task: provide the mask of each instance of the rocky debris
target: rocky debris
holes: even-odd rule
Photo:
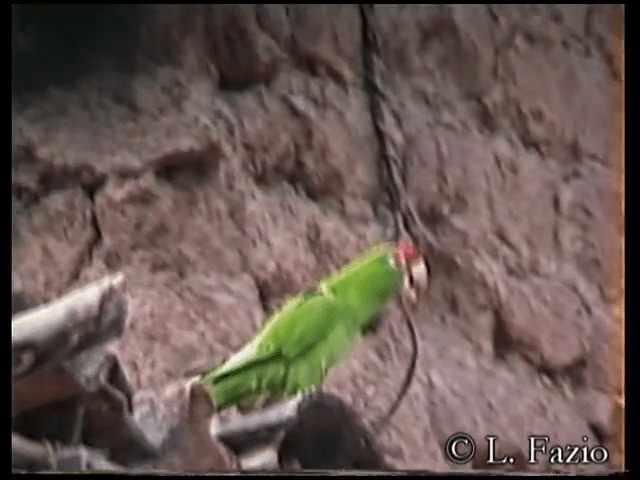
[[[362,22],[358,6],[271,6],[139,7],[117,45],[95,39],[87,45],[93,59],[115,67],[98,69],[75,58],[73,75],[66,64],[40,64],[31,57],[39,44],[37,16],[12,39],[19,51],[14,108],[13,200],[14,204],[12,287],[15,299],[35,305],[77,284],[119,269],[127,274],[131,298],[130,325],[117,347],[134,390],[152,395],[193,368],[219,361],[246,341],[268,311],[290,294],[306,287],[373,241],[393,233],[381,162],[362,75]],[[372,25],[380,39],[385,101],[394,118],[393,135],[402,160],[403,187],[432,236],[429,254],[433,277],[431,291],[414,315],[421,346],[415,381],[389,428],[379,438],[381,456],[388,468],[442,470],[485,468],[480,461],[459,467],[445,460],[442,448],[448,436],[461,429],[479,437],[496,434],[519,460],[510,468],[520,469],[530,433],[549,434],[553,443],[578,443],[584,435],[615,450],[617,434],[606,405],[620,387],[610,368],[615,363],[614,308],[621,296],[614,277],[618,224],[617,123],[621,115],[615,93],[621,86],[619,6],[418,6],[375,6]],[[395,396],[412,351],[398,309],[392,307],[377,330],[331,375],[326,389],[337,394],[366,425],[381,417]],[[223,453],[219,454],[200,437],[171,457],[168,468],[183,471],[235,468]],[[34,77],[49,79],[48,89],[37,89],[27,81]],[[101,59],[130,56],[127,66]]]

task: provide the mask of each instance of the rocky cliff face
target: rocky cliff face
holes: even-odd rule
[[[105,11],[29,8],[14,11],[13,202],[13,298],[24,306],[37,304],[114,270],[125,272],[131,298],[130,328],[116,347],[136,391],[154,392],[196,366],[222,360],[250,336],[267,310],[328,272],[373,241],[393,236],[394,205],[389,202],[383,155],[385,142],[393,142],[402,171],[401,187],[427,230],[433,287],[415,314],[421,352],[413,384],[393,421],[378,440],[385,462],[398,469],[486,468],[480,459],[463,466],[452,465],[444,456],[443,445],[453,432],[498,436],[502,453],[515,455],[517,468],[550,470],[548,462],[527,466],[528,434],[550,435],[551,444],[604,444],[616,458],[621,388],[618,371],[622,217],[620,213],[622,100],[621,8],[610,6],[377,6],[366,23],[359,6],[106,7]],[[392,307],[378,329],[329,378],[327,389],[338,394],[366,423],[380,417],[394,400],[412,350],[398,308]],[[388,129],[376,129],[371,107],[373,93],[364,81],[367,54],[378,62]],[[173,468],[196,470],[231,468],[224,456],[211,455],[204,447],[173,462]],[[367,51],[366,29],[375,31],[378,51]],[[594,465],[579,467],[592,472],[606,467]]]

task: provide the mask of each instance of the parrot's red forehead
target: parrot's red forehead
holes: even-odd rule
[[[419,257],[419,254],[416,248],[412,243],[404,241],[399,241],[396,248],[396,256],[401,259],[405,262],[411,262]]]

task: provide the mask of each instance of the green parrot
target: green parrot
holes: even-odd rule
[[[313,288],[290,298],[276,311],[269,316],[254,338],[214,370],[200,376],[199,380],[217,409],[250,403],[262,398],[281,398],[309,392],[322,384],[328,371],[351,352],[359,339],[392,299],[398,294],[407,293],[415,301],[418,292],[426,287],[428,274],[426,263],[411,242],[400,241],[396,243],[388,242],[375,245],[339,270],[321,281]]]

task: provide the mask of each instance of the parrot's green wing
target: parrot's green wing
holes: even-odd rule
[[[361,334],[392,297],[399,292],[403,281],[403,271],[395,264],[393,245],[383,244],[372,248],[335,273],[322,280],[316,288],[297,295],[285,303],[280,310],[272,314],[255,338],[218,368],[204,375],[201,379],[213,402],[220,408],[263,395],[276,396],[301,392],[320,385],[329,369],[349,353]]]
[[[269,316],[261,329],[251,342],[247,344],[240,350],[234,354],[225,362],[206,376],[216,378],[229,375],[250,365],[271,359],[277,357],[279,352],[275,349],[270,349],[264,346],[262,341],[273,327],[274,322],[278,322],[280,318],[292,317],[298,306],[307,299],[315,295],[315,291],[308,291],[289,299],[282,307],[281,310]]]
[[[314,289],[292,298],[283,305],[282,309],[271,316],[265,323],[263,327],[253,340],[232,356],[213,373],[218,377],[229,375],[250,365],[263,362],[277,357],[292,358],[315,343],[327,332],[338,319],[334,315],[335,311],[329,303],[325,302],[322,295]]]
[[[258,346],[258,351],[280,351],[287,359],[292,360],[307,352],[324,340],[337,325],[349,322],[350,311],[337,299],[320,291],[309,295],[296,308],[291,310],[289,314],[285,311],[283,315],[271,324],[263,336]]]
[[[320,289],[302,294],[286,302],[282,309],[270,318],[255,339],[211,373],[204,376],[205,386],[209,383],[216,405],[221,406],[235,401],[235,397],[264,393],[278,394],[283,392],[292,393],[309,389],[320,384],[328,368],[333,365],[348,352],[359,336],[359,332],[350,318],[350,309],[338,299]]]
[[[301,391],[306,391],[321,384],[329,368],[339,362],[353,347],[360,338],[360,332],[350,328],[347,323],[337,323],[325,338],[301,356],[289,367],[285,391],[291,395]]]

